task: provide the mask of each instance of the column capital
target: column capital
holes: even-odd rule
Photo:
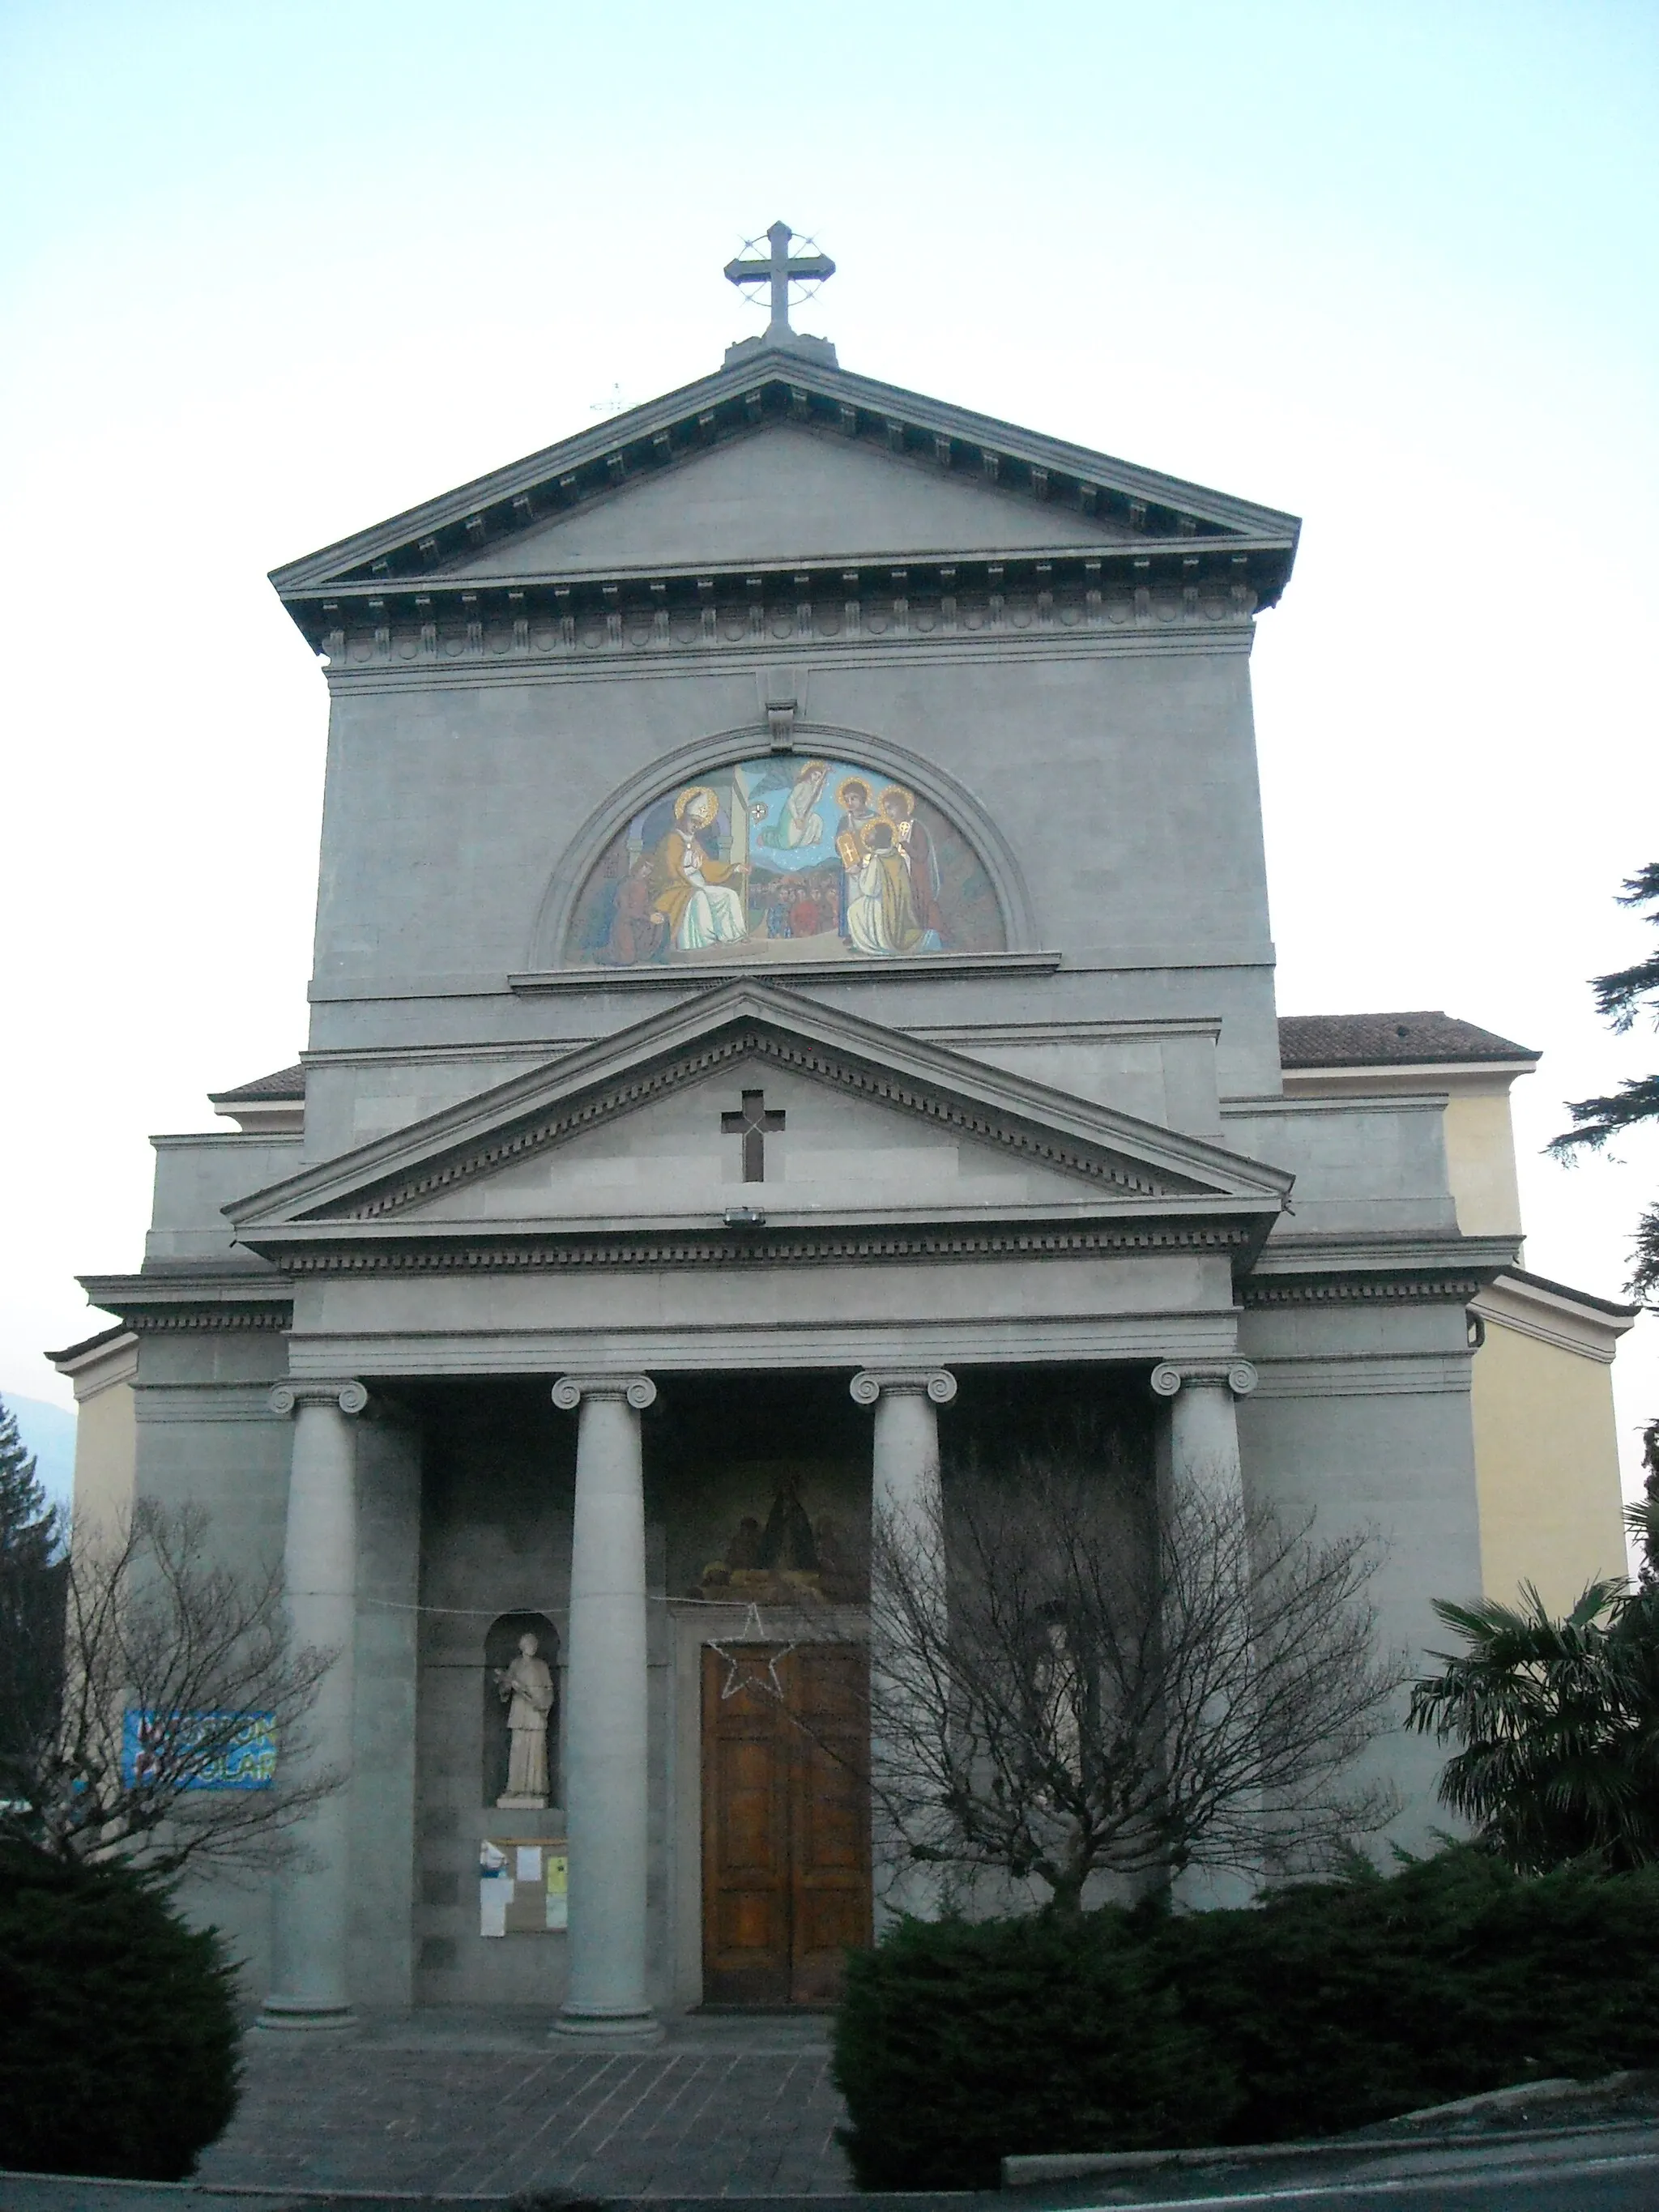
[[[356,1379],[321,1378],[290,1378],[276,1383],[269,1393],[268,1404],[272,1413],[287,1418],[303,1407],[332,1405],[340,1412],[351,1416],[362,1413],[368,1406],[369,1395],[364,1383]]]
[[[614,1401],[623,1401],[638,1412],[653,1404],[658,1394],[653,1382],[647,1376],[622,1374],[572,1374],[561,1376],[551,1388],[552,1402],[562,1410],[574,1410],[585,1398]]]
[[[957,1383],[953,1374],[942,1369],[919,1368],[888,1370],[861,1370],[850,1380],[849,1393],[857,1404],[872,1407],[883,1395],[925,1395],[937,1405],[949,1404],[957,1395]]]
[[[1256,1389],[1259,1378],[1256,1368],[1247,1360],[1199,1360],[1180,1359],[1161,1361],[1152,1370],[1150,1379],[1151,1390],[1158,1396],[1172,1400],[1182,1388],[1227,1389],[1236,1397],[1246,1397]]]

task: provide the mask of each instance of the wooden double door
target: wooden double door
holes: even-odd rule
[[[871,1941],[871,1884],[866,1715],[866,1655],[862,1645],[829,1644],[788,1648],[756,1644],[705,1650],[702,1656],[703,1983],[705,2003],[746,2007],[830,2005],[840,1995],[846,1949]]]

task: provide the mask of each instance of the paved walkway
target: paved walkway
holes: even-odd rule
[[[595,2196],[750,2196],[846,2192],[852,2182],[833,2132],[845,2115],[830,2078],[825,2020],[811,2018],[680,2021],[654,2051],[623,2055],[568,2050],[548,2038],[546,2019],[428,2012],[367,2024],[349,2037],[251,2034],[246,2039],[244,2096],[229,2130],[203,2158],[196,2178],[200,2184],[501,2195],[532,2188],[559,2188]]]

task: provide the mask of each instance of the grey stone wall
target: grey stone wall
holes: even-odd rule
[[[1241,1320],[1240,1348],[1260,1369],[1258,1390],[1239,1407],[1241,1443],[1247,1487],[1296,1521],[1312,1510],[1316,1534],[1362,1529],[1377,1537],[1382,1566],[1371,1587],[1382,1647],[1403,1651],[1413,1671],[1446,1638],[1431,1608],[1436,1596],[1468,1602],[1481,1594],[1466,1316],[1459,1303],[1355,1302],[1246,1311]],[[1430,1740],[1397,1731],[1379,1741],[1366,1770],[1389,1779],[1401,1795],[1401,1815],[1389,1833],[1411,1850],[1430,1847],[1435,1832],[1458,1825],[1436,1801],[1435,1789],[1444,1752]]]
[[[141,1334],[135,1391],[137,1421],[136,1497],[175,1509],[192,1505],[206,1511],[212,1552],[226,1564],[257,1575],[280,1563],[283,1544],[291,1425],[270,1413],[267,1397],[272,1382],[287,1371],[286,1344],[272,1329],[197,1328]],[[270,1954],[268,1885],[257,1875],[192,1875],[182,1893],[185,1908],[195,1918],[219,1925],[242,1966],[241,1986],[248,2002],[257,2002],[266,1992]]]
[[[417,1893],[414,1917],[415,1994],[423,2002],[556,2005],[563,1989],[565,1939],[558,1934],[483,1938],[479,1933],[478,1849],[484,1836],[556,1837],[563,1834],[562,1812],[501,1811],[484,1802],[485,1640],[493,1620],[505,1613],[541,1613],[552,1621],[562,1642],[556,1662],[563,1714],[562,1649],[568,1614],[575,1424],[553,1408],[545,1387],[523,1384],[428,1391],[422,1399],[426,1443],[418,1625],[419,1693],[415,1731]],[[550,1744],[557,1790],[561,1729]]]

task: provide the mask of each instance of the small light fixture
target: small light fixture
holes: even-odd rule
[[[766,1214],[759,1209],[744,1206],[731,1206],[724,1210],[724,1222],[729,1227],[757,1227],[766,1225]]]

